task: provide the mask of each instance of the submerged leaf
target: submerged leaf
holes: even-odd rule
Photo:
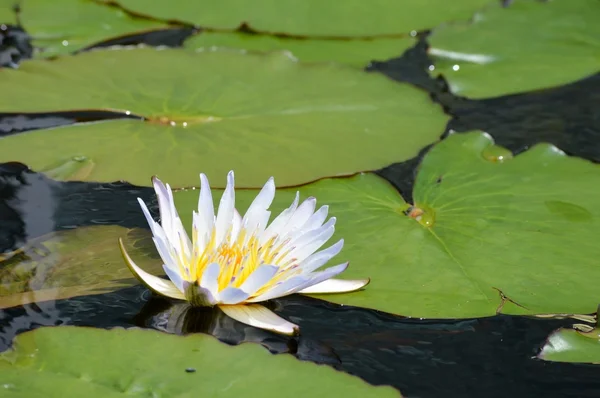
[[[575,330],[567,329],[559,329],[551,334],[538,356],[541,359],[549,361],[566,362],[576,362],[600,364],[600,335],[597,329],[591,334],[585,335]]]
[[[127,229],[115,226],[93,226],[55,232],[29,242],[26,246],[13,253],[4,255],[4,260],[0,262],[0,309],[35,302],[63,299],[78,296],[103,293],[138,284],[136,280],[124,263],[118,248],[117,239],[121,236],[126,237],[129,252],[135,254],[138,261],[144,269],[155,274],[163,274],[162,262],[154,250],[150,232],[142,229]]]

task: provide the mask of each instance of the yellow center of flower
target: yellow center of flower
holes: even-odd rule
[[[220,273],[218,279],[219,292],[229,286],[239,288],[254,271],[261,265],[266,264],[279,266],[279,272],[255,294],[259,294],[286,277],[296,269],[295,258],[289,259],[282,263],[282,261],[293,248],[282,250],[289,241],[284,241],[276,244],[277,236],[273,237],[260,246],[259,240],[255,235],[245,240],[246,231],[242,230],[235,240],[229,239],[230,233],[227,234],[228,238],[218,246],[215,245],[215,234],[214,229],[211,237],[203,252],[199,253],[195,247],[189,270],[189,281],[199,283],[204,271],[209,264],[216,263],[220,264]],[[187,272],[182,268],[182,275],[188,276]]]

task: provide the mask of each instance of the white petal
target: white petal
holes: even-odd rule
[[[326,205],[324,205],[309,218],[302,228],[302,231],[305,232],[318,228],[321,226],[327,217],[329,207]]]
[[[200,282],[200,287],[207,289],[216,300],[220,299],[219,298],[218,293],[218,279],[220,272],[220,267],[218,263],[212,263],[207,266],[203,272]]]
[[[299,331],[299,327],[291,322],[287,321],[261,305],[254,304],[252,305],[225,305],[219,306],[220,308],[225,314],[239,322],[255,327],[268,330],[285,335],[297,335]]]
[[[347,269],[349,263],[348,262],[330,267],[322,271],[316,272],[309,275],[308,274],[309,280],[298,287],[291,290],[286,294],[292,294],[306,289],[312,286],[316,285],[333,277],[341,273]]]
[[[297,292],[303,294],[318,294],[341,293],[352,292],[360,289],[370,283],[370,279],[354,280],[348,280],[334,279],[332,278],[306,288]]]
[[[256,228],[263,220],[265,212],[270,206],[274,198],[275,192],[275,186],[273,176],[266,183],[250,205],[243,219],[242,223],[249,235],[253,235]],[[263,223],[262,228],[267,227]]]
[[[279,269],[279,267],[271,265],[261,265],[255,270],[251,273],[240,287],[243,291],[247,292],[250,296],[272,279]]]
[[[142,209],[144,215],[151,230],[154,235],[156,234],[155,231],[156,227],[159,226],[153,219],[146,204],[145,203],[142,199],[138,197],[137,199],[139,204]]]
[[[198,234],[200,242],[194,242],[203,244],[200,247],[201,252],[205,247],[212,233],[215,221],[214,206],[209,182],[205,174],[200,174],[201,186],[198,205],[198,212],[199,216],[198,227]]]
[[[300,204],[286,225],[280,230],[279,234],[281,240],[288,236],[290,232],[297,230],[303,227],[309,218],[313,215],[316,204],[316,200],[314,197],[310,197]]]
[[[177,299],[185,300],[184,294],[170,281],[168,281],[150,274],[138,267],[127,253],[121,238],[119,238],[119,243],[120,249],[126,264],[133,274],[148,288],[158,294]]]
[[[233,218],[232,223],[232,228],[230,240],[233,242],[237,239],[242,225],[242,218],[238,211],[234,208]]]
[[[167,189],[160,179],[155,176],[152,179],[153,186],[158,199],[159,209],[160,214],[161,224],[168,236],[172,231],[172,217],[170,209],[169,196]]]
[[[296,262],[301,262],[316,251],[332,237],[335,231],[335,228],[332,223],[328,222],[328,223],[314,232],[317,234],[308,233],[306,240],[302,239],[302,241],[308,241],[310,238],[310,242],[299,242],[293,245],[295,249],[291,251],[284,257],[280,261],[284,263],[294,258]],[[335,222],[334,218],[331,219]]]
[[[191,253],[191,242],[186,232],[175,208],[171,189],[167,183],[166,187],[155,175],[152,180],[158,199],[161,221],[161,225],[165,233],[166,238],[173,249],[179,258],[182,264],[186,264],[190,261]]]
[[[183,285],[183,280],[180,274],[165,264],[163,264],[163,269],[171,281],[182,293],[184,292]]]
[[[263,244],[269,240],[270,238],[279,233],[282,228],[287,224],[289,220],[296,210],[298,205],[299,199],[299,192],[296,192],[295,198],[290,207],[281,212],[266,229],[263,234],[260,240],[260,243]]]
[[[161,226],[153,220],[145,203],[138,197],[138,201],[141,207],[145,217],[152,231],[154,243],[161,258],[165,264],[173,269],[173,271],[179,272],[179,268],[177,264],[178,261],[170,249],[170,245]]]
[[[215,209],[212,198],[212,193],[210,189],[210,185],[208,179],[203,172],[200,176],[200,195],[198,199],[198,212],[202,217],[204,223],[203,227],[205,232],[210,234],[213,228],[215,221]]]
[[[287,292],[293,289],[298,287],[300,289],[306,282],[310,280],[310,276],[306,276],[298,275],[285,280],[282,282],[276,285],[262,294],[246,301],[251,303],[265,301],[287,295]]]
[[[319,228],[313,229],[302,234],[297,237],[290,242],[290,245],[298,248],[299,249],[308,245],[316,240],[322,239],[322,237],[327,236],[329,229],[335,227],[336,218],[332,217],[330,220]],[[325,243],[323,240],[321,245]]]
[[[311,273],[327,263],[328,261],[339,253],[343,247],[344,241],[342,238],[338,242],[328,248],[315,253],[310,256],[300,263],[299,268],[301,268],[303,274]]]
[[[240,303],[246,300],[249,296],[249,294],[245,292],[241,289],[230,286],[226,288],[219,292],[218,302],[219,304],[232,305]]]
[[[229,171],[227,178],[227,185],[220,202],[215,225],[216,231],[216,238],[215,243],[217,247],[221,244],[232,223],[235,204],[234,177],[233,171]]]

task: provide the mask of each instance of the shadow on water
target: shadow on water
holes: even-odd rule
[[[393,385],[409,397],[461,397],[470,396],[493,397],[517,396],[572,397],[600,397],[599,368],[592,365],[549,363],[534,358],[553,329],[571,325],[568,320],[548,320],[502,315],[488,318],[457,320],[429,320],[409,319],[359,308],[336,305],[306,297],[294,296],[269,302],[274,311],[302,327],[302,336],[291,338],[256,329],[230,319],[217,309],[191,309],[186,304],[152,296],[147,290],[140,285],[101,295],[91,295],[56,301],[41,302],[0,310],[0,349],[7,349],[16,334],[43,326],[70,325],[110,328],[118,326],[151,328],[174,334],[208,333],[230,344],[252,342],[260,344],[274,353],[289,353],[300,359],[326,364],[360,377],[371,383]],[[140,195],[156,213],[156,204],[152,189],[137,187],[124,183],[105,184],[74,182],[57,182],[29,170],[21,163],[0,164],[0,214],[2,218],[0,237],[3,251],[19,246],[27,240],[54,230],[64,230],[86,225],[115,224],[127,227],[147,227],[136,199]]]

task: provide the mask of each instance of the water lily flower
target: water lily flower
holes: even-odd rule
[[[224,313],[242,323],[283,334],[294,335],[299,331],[298,326],[280,317],[265,307],[257,303],[296,293],[320,294],[350,292],[360,289],[369,283],[369,279],[357,280],[332,279],[348,267],[348,262],[320,270],[329,260],[340,252],[343,246],[343,239],[324,250],[316,251],[332,237],[336,220],[333,216],[326,222],[329,206],[323,206],[315,212],[316,198],[310,197],[299,204],[299,192],[289,208],[285,209],[268,225],[270,214],[269,208],[275,196],[274,178],[270,178],[251,204],[243,218],[235,208],[234,175],[233,170],[228,174],[226,187],[215,216],[212,196],[208,180],[204,174],[200,174],[201,185],[197,212],[193,212],[192,240],[187,234],[176,210],[171,187],[153,176],[152,181],[157,195],[161,220],[160,224],[153,220],[145,203],[138,199],[153,235],[153,240],[164,263],[163,268],[169,280],[154,276],[139,268],[127,253],[120,238],[119,243],[125,262],[136,277],[151,290],[157,294],[187,301],[194,306],[218,306]]]

